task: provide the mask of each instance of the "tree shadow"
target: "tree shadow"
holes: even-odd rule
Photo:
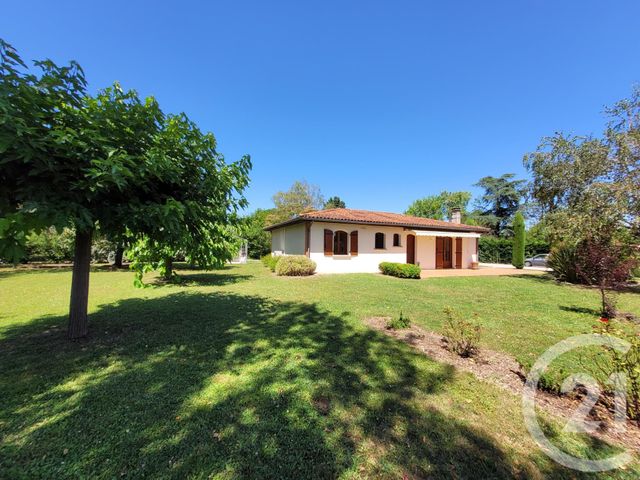
[[[599,317],[601,312],[599,310],[592,308],[576,306],[576,305],[569,306],[559,305],[560,310],[577,313],[586,314],[594,316]]]
[[[0,466],[7,476],[43,476],[151,477],[334,478],[343,474],[378,477],[483,478],[529,477],[530,472],[515,464],[494,439],[431,406],[424,408],[424,400],[447,389],[455,374],[452,367],[430,361],[401,342],[347,321],[348,312],[333,315],[309,303],[277,302],[257,296],[184,292],[155,299],[128,299],[101,307],[91,317],[91,337],[75,344],[65,339],[63,317],[41,317],[28,325],[9,327],[0,341],[1,389],[0,428],[3,432]]]

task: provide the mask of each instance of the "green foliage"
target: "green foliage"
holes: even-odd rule
[[[303,255],[284,255],[276,262],[275,273],[279,276],[306,276],[311,275],[315,272],[316,264],[314,261]]]
[[[273,200],[275,207],[274,211],[268,216],[268,222],[270,225],[288,220],[303,212],[321,209],[324,204],[324,199],[318,186],[312,185],[305,181],[296,181],[288,191],[282,191],[278,192],[273,196]]]
[[[389,320],[386,325],[387,329],[391,329],[396,330],[405,329],[410,327],[411,323],[409,318],[403,315],[402,311],[400,311],[399,317],[395,317]]]
[[[268,268],[273,272],[275,272],[276,266],[278,262],[282,257],[281,255],[276,255],[268,254],[261,257],[261,262]]]
[[[477,212],[475,213],[475,217],[481,225],[485,225],[491,227],[495,235],[499,236],[503,234],[512,221],[513,216],[520,207],[522,201],[525,194],[525,180],[514,180],[515,174],[508,173],[498,177],[489,176],[481,178],[475,186],[485,189],[483,194],[476,203]]]
[[[328,199],[325,203],[323,208],[325,209],[346,208],[346,204],[345,203],[341,198],[337,196],[333,196]]]
[[[40,262],[68,262],[73,261],[75,233],[72,229],[65,228],[59,233],[54,227],[50,227],[39,232],[33,232],[28,235],[26,241],[26,257],[27,261]]]
[[[443,220],[450,220],[453,208],[459,208],[463,216],[465,216],[468,204],[471,198],[471,193],[463,191],[457,192],[450,192],[444,191],[436,195],[431,195],[415,201],[406,210],[405,214],[415,216]]]
[[[552,269],[552,274],[557,280],[572,283],[578,283],[577,264],[577,248],[575,243],[562,243],[552,248],[547,261],[547,266]]]
[[[411,264],[407,264],[388,262],[383,262],[379,264],[379,269],[384,275],[388,275],[393,276],[400,278],[415,279],[420,279],[421,270],[419,266]]]
[[[512,262],[513,243],[513,239],[501,237],[489,236],[482,236],[479,240],[479,261],[486,263],[501,263],[506,264]],[[549,253],[550,249],[549,243],[543,240],[531,238],[526,234],[525,253],[525,258],[529,258],[538,254]]]
[[[512,265],[521,270],[524,266],[525,254],[525,242],[526,238],[524,217],[519,210],[515,215],[513,223],[513,230],[514,234],[513,241]]]
[[[473,314],[473,320],[468,320],[448,306],[444,308],[445,319],[443,329],[443,335],[446,340],[448,349],[453,352],[463,357],[470,357],[477,353],[479,346],[481,331],[481,327],[478,321],[478,314]]]
[[[242,219],[241,236],[248,241],[248,253],[250,258],[258,259],[271,252],[271,234],[263,230],[267,226],[267,220],[274,210],[257,209],[256,211]]]

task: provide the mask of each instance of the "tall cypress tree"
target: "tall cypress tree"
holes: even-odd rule
[[[513,223],[513,227],[514,235],[513,240],[512,263],[516,268],[521,269],[524,267],[525,251],[525,222],[522,214],[519,210],[515,215]]]

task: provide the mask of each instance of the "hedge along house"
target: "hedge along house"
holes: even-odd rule
[[[380,262],[392,262],[417,264],[423,269],[471,268],[473,262],[477,262],[478,238],[490,230],[483,227],[465,225],[460,222],[460,211],[455,211],[451,222],[391,213],[346,209],[329,209],[303,213],[287,221],[267,227],[272,237],[272,255],[306,255],[316,262],[318,273],[340,273],[377,272]]]

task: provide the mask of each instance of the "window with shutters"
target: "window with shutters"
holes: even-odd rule
[[[341,231],[337,231],[334,233],[333,250],[334,255],[348,255],[347,237],[348,238],[347,232]]]
[[[375,249],[384,249],[385,247],[385,237],[384,233],[378,232],[375,235]]]
[[[393,235],[393,245],[394,247],[398,247],[401,246],[400,239],[400,235],[396,233],[396,234]]]

